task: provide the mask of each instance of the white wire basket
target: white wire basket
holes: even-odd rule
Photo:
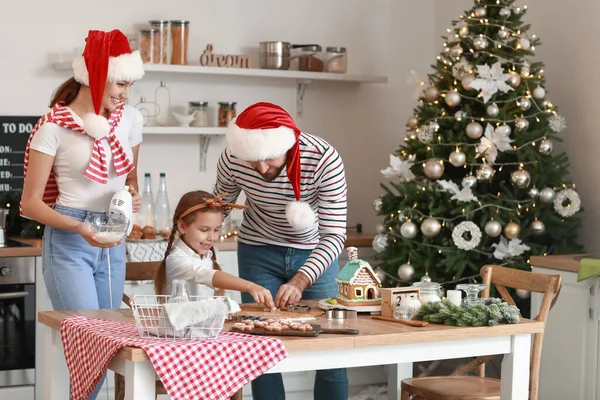
[[[209,315],[205,320],[182,329],[175,329],[171,323],[163,305],[169,302],[171,296],[165,295],[135,295],[132,299],[131,306],[140,337],[145,338],[188,339],[216,339],[222,331],[227,314],[221,315]],[[215,299],[220,299],[227,300],[227,297],[223,296],[201,297],[203,296],[189,296],[190,302],[200,302]]]

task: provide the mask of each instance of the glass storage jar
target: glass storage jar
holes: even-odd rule
[[[236,102],[219,102],[218,119],[218,127],[227,127],[230,121],[236,117]]]
[[[298,69],[301,71],[320,72],[324,71],[324,55],[321,46],[315,45],[310,45],[308,46],[298,47]]]
[[[411,286],[419,288],[419,298],[422,304],[432,302],[437,302],[441,301],[441,284],[434,282],[415,282]]]
[[[202,101],[204,102],[188,102],[188,114],[195,113],[195,118],[190,124],[190,126],[201,127],[209,127],[208,114],[208,102]]]
[[[327,47],[326,49],[327,55],[326,72],[335,73],[346,73],[347,69],[347,55],[345,47]]]
[[[140,54],[141,58],[144,63],[158,63],[158,45],[157,41],[158,37],[156,29],[148,28],[150,29],[140,29],[139,46]]]
[[[170,21],[171,29],[171,64],[178,65],[188,65],[187,53],[188,51],[189,29],[189,21],[183,20],[174,20]]]
[[[156,38],[155,42],[158,46],[157,52],[158,58],[154,63],[164,64],[168,64],[168,49],[169,21],[165,20],[150,20],[149,24],[151,28],[156,30]]]

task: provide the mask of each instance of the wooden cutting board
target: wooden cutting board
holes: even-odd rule
[[[240,304],[241,311],[236,314],[240,316],[249,316],[267,319],[282,320],[282,319],[299,320],[305,319],[306,320],[311,320],[323,315],[324,315],[324,311],[318,308],[312,307],[308,313],[301,313],[284,310],[264,311],[264,306],[257,304]]]

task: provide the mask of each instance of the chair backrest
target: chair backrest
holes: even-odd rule
[[[480,269],[480,274],[483,279],[483,283],[487,285],[487,289],[484,290],[483,297],[489,297],[491,286],[493,284],[501,295],[504,301],[511,305],[516,304],[506,288],[520,289],[538,293],[543,293],[543,297],[538,315],[534,319],[541,322],[546,323],[549,312],[557,300],[562,286],[562,280],[560,275],[553,275],[543,274],[525,271],[494,265],[486,265]],[[533,344],[531,353],[530,374],[530,400],[537,400],[538,396],[538,390],[540,366],[543,338],[543,333],[534,334]],[[479,371],[479,376],[484,376],[484,367],[482,364]]]
[[[127,262],[126,264],[125,281],[134,281],[153,280],[156,274],[161,263],[160,260],[156,262]],[[130,299],[128,295],[124,293],[122,299],[125,304],[130,305]]]

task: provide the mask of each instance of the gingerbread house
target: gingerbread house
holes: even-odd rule
[[[348,306],[374,306],[381,305],[380,290],[381,282],[376,274],[368,262],[358,259],[357,249],[353,247],[348,248],[349,260],[336,277],[338,284],[338,294],[336,298],[338,303]]]

